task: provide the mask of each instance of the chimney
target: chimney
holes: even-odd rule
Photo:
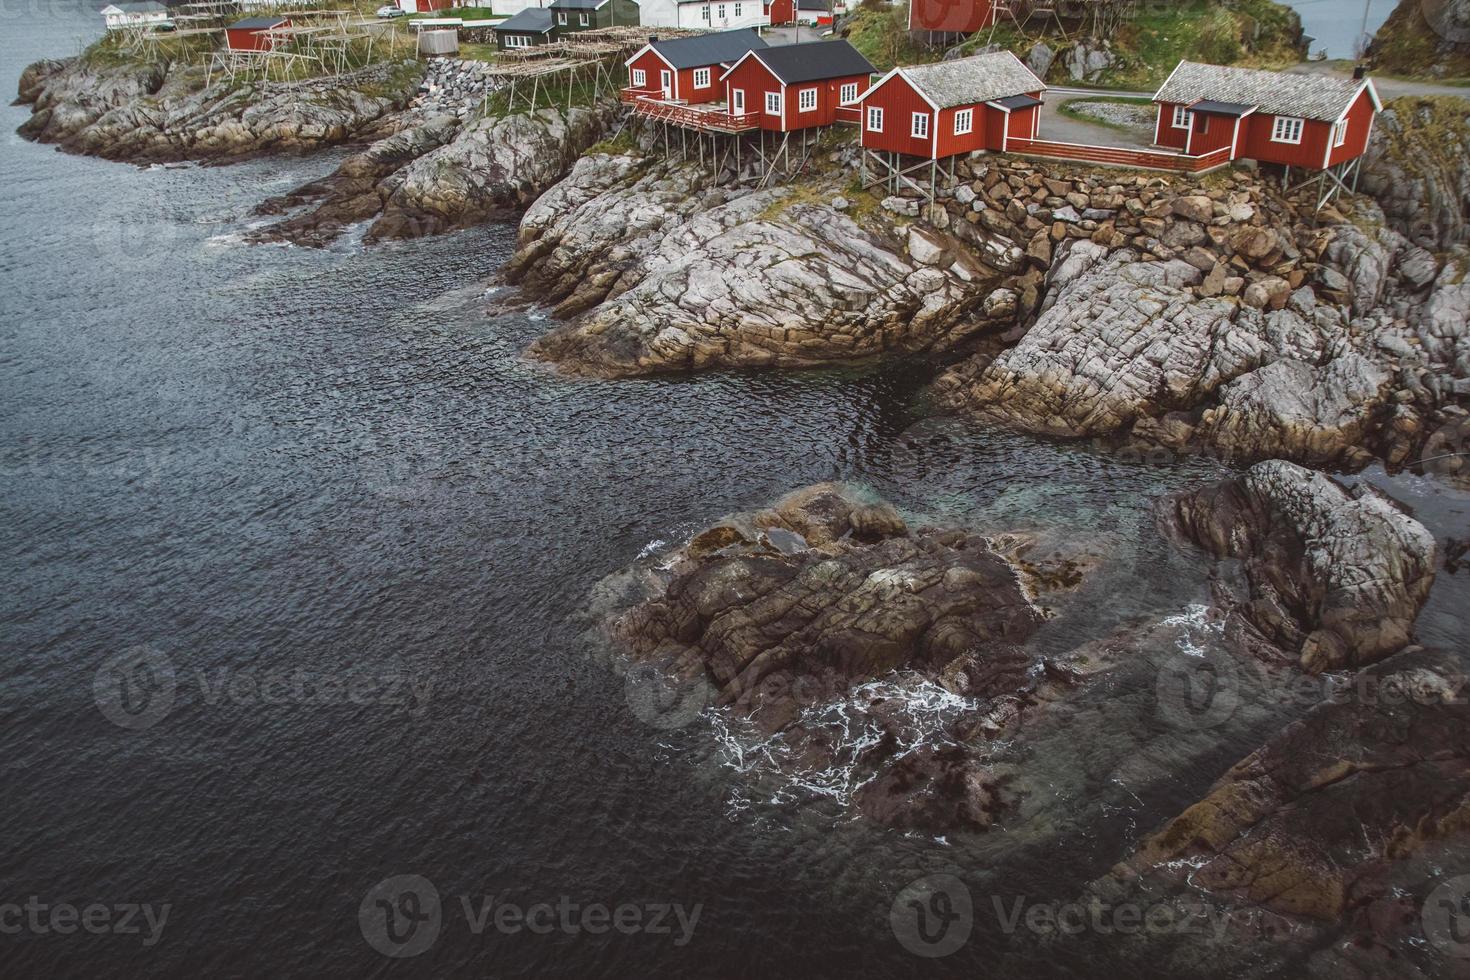
[[[657,43],[659,39],[657,34],[651,34],[648,38],[648,43],[651,44]]]
[[[1354,80],[1361,80],[1366,77],[1366,73],[1367,69],[1365,65],[1359,64],[1354,67],[1353,76]]]

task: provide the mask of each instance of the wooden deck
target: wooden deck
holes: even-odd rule
[[[631,106],[634,112],[649,119],[703,132],[738,133],[756,130],[759,126],[759,114],[752,112],[737,114],[731,113],[724,104],[711,103],[694,105],[663,99],[660,92],[630,88],[620,90],[620,100]]]
[[[1009,138],[1004,152],[1047,159],[1065,160],[1114,167],[1192,173],[1200,173],[1226,165],[1231,162],[1231,147],[1224,147],[1206,154],[1195,156],[1169,152],[1060,142],[1025,138]]]

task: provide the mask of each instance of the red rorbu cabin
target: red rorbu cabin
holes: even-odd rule
[[[942,34],[966,35],[992,25],[997,17],[993,0],[911,0],[909,9],[908,30]]]
[[[856,121],[858,97],[868,86],[875,68],[845,39],[770,47],[750,51],[723,75],[731,115],[758,114],[758,127],[769,131],[786,132],[834,124],[840,107],[848,107],[847,120]]]
[[[688,104],[695,104],[724,100],[726,90],[720,79],[724,72],[750,51],[768,48],[766,43],[752,28],[660,41],[656,36],[624,63],[629,71],[629,87],[625,92],[625,99],[644,97]]]
[[[233,51],[269,51],[273,49],[277,40],[267,32],[291,26],[291,19],[281,16],[258,16],[244,19],[233,24],[226,28],[227,48]]]
[[[1230,161],[1243,158],[1301,168],[1323,170],[1349,163],[1365,153],[1375,114],[1383,107],[1371,81],[1343,79],[1324,75],[1285,73],[1184,62],[1178,65],[1152,99],[1158,106],[1155,143],[1195,156],[1230,147]]]
[[[1005,151],[1008,138],[1035,138],[1044,83],[1010,52],[1002,51],[928,65],[895,68],[860,95],[862,145],[869,150],[915,156],[933,160],[979,150]]]

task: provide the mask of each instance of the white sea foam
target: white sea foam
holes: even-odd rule
[[[1164,618],[1161,624],[1179,628],[1180,634],[1175,640],[1177,648],[1189,656],[1202,657],[1207,653],[1208,645],[1218,640],[1223,633],[1224,624],[1222,620],[1212,620],[1208,619],[1209,607],[1202,604],[1189,604],[1183,613]]]
[[[930,680],[912,672],[896,673],[861,685],[842,698],[806,708],[794,726],[826,738],[829,746],[822,754],[828,763],[820,769],[800,759],[800,746],[794,745],[783,732],[768,736],[724,709],[711,709],[704,713],[718,747],[718,762],[746,779],[746,785],[736,790],[745,808],[753,795],[775,805],[826,799],[846,808],[857,792],[877,775],[863,760],[864,754],[884,741],[887,721],[897,742],[892,759],[902,758],[924,747],[952,744],[947,729],[961,716],[977,709],[977,701],[951,693]],[[884,721],[875,713],[880,704]]]

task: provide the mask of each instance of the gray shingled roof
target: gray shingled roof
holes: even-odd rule
[[[752,29],[735,30],[655,42],[651,46],[670,64],[677,69],[709,66],[717,64],[732,64],[750,50],[768,48],[767,43]]]
[[[494,25],[494,30],[498,32],[529,33],[545,33],[553,29],[553,15],[550,8],[532,8],[525,9]]]
[[[1314,74],[1299,74],[1220,66],[1183,61],[1155,95],[1154,100],[1188,105],[1200,100],[1237,103],[1255,106],[1260,112],[1334,122],[1348,106],[1361,85],[1361,81]]]
[[[755,56],[785,84],[796,84],[814,80],[872,74],[875,70],[867,59],[844,39],[766,47]]]
[[[964,104],[986,102],[1014,95],[1044,90],[1046,86],[1007,50],[977,55],[955,60],[903,68],[900,73],[915,87],[942,109]]]

